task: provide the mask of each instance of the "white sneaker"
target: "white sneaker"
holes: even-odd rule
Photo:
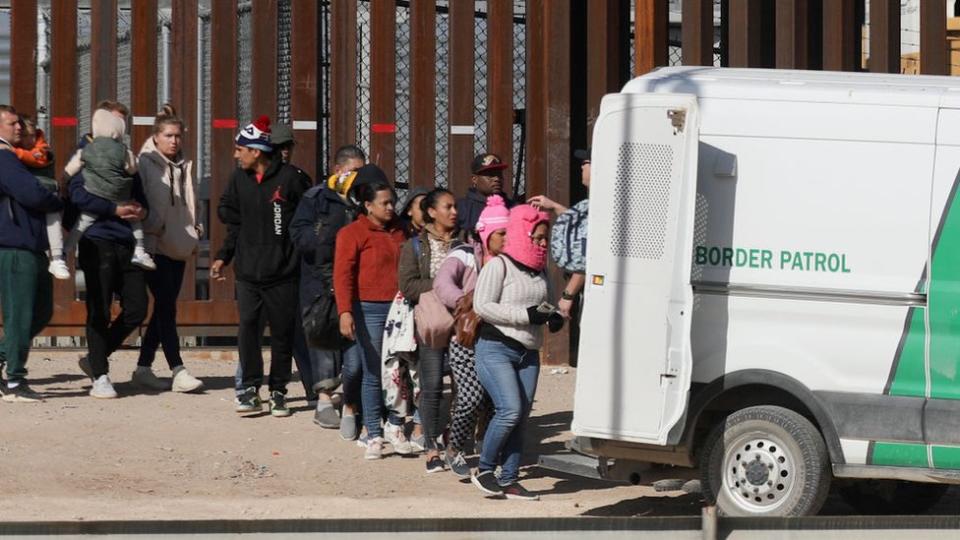
[[[52,259],[48,266],[48,272],[53,275],[57,279],[62,280],[66,280],[70,279],[71,275],[66,263],[63,259]]]
[[[152,371],[150,367],[138,366],[132,374],[132,382],[149,390],[164,391],[169,389],[170,385],[158,378]]]
[[[423,434],[411,437],[409,440],[412,449],[414,453],[420,453],[425,452],[425,438]]]
[[[194,377],[186,370],[184,366],[179,366],[173,370],[173,377],[172,390],[175,392],[187,393],[197,391],[202,389],[204,385],[202,381]]]
[[[102,399],[112,399],[117,397],[117,394],[108,376],[107,375],[103,375],[95,380],[89,394],[92,397]]]
[[[386,441],[390,443],[395,453],[402,455],[414,454],[414,450],[411,444],[404,435],[402,426],[395,425],[387,422],[384,428],[384,437]]]
[[[148,270],[156,270],[156,265],[150,254],[142,250],[135,250],[131,260],[133,264]]]
[[[365,459],[370,460],[378,460],[382,458],[383,441],[384,441],[382,437],[377,437],[367,442],[365,454]]]

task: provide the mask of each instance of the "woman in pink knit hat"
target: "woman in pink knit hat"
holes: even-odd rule
[[[434,292],[449,309],[457,313],[473,310],[473,293],[478,275],[484,263],[501,253],[504,245],[509,213],[503,198],[498,195],[490,195],[475,227],[480,241],[472,244],[462,244],[451,251],[441,265],[434,280]],[[463,449],[475,430],[481,409],[487,403],[486,412],[490,409],[489,400],[478,379],[475,367],[475,354],[473,348],[460,344],[454,335],[449,346],[449,361],[456,388],[456,393],[450,423],[449,447],[445,453],[446,463],[453,473],[461,478],[470,478],[470,471]]]
[[[485,433],[477,473],[471,479],[473,484],[486,495],[525,500],[537,500],[538,496],[524,489],[518,481],[519,469],[526,423],[534,399],[540,367],[539,349],[543,340],[543,326],[547,325],[553,333],[563,326],[564,318],[547,304],[548,292],[546,274],[549,216],[527,204],[513,207],[509,216],[503,253],[487,263],[480,272],[474,294],[474,309],[483,320],[476,349],[476,369],[479,380],[495,404],[495,413]],[[493,474],[498,465],[502,468],[499,478]]]

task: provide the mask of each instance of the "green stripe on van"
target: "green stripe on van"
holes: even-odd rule
[[[932,450],[934,465],[935,468],[955,469],[960,469],[960,447],[952,446],[933,446]]]
[[[942,219],[934,240],[928,298],[930,341],[929,356],[930,360],[931,398],[960,399],[960,203],[955,186],[951,198],[951,203]]]
[[[874,465],[896,466],[907,467],[928,467],[926,445],[921,443],[917,444],[911,443],[898,443],[876,442],[873,446],[872,458],[869,462]]]
[[[916,291],[928,293],[927,311],[930,335],[929,345],[931,398],[960,399],[960,201],[958,197],[959,174],[952,188],[933,239],[929,279],[923,273]],[[910,309],[899,349],[895,359],[891,379],[887,386],[889,395],[925,397],[926,379],[924,368],[926,332],[923,309]],[[871,464],[927,467],[925,444],[899,444],[878,442],[873,445]],[[933,447],[934,467],[945,468],[960,468],[960,448],[946,447]]]

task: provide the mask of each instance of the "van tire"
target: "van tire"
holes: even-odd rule
[[[843,500],[858,513],[864,515],[913,515],[925,513],[937,504],[950,487],[946,484],[921,483],[893,480],[851,480],[836,489]]]
[[[716,504],[721,515],[730,516],[800,516],[817,514],[829,493],[831,477],[829,456],[823,438],[815,426],[803,416],[786,408],[775,406],[755,406],[736,411],[728,416],[710,432],[700,453],[700,464],[704,496],[709,504]]]

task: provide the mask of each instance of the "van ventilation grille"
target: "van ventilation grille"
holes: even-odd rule
[[[620,146],[614,193],[613,234],[611,248],[614,256],[657,260],[664,256],[668,215],[670,206],[671,182],[673,163],[673,150],[671,146],[659,144],[625,143]]]

